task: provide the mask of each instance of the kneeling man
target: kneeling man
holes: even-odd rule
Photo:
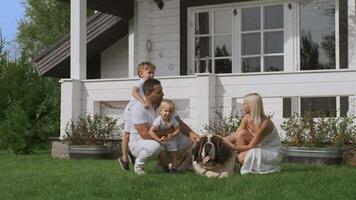
[[[139,103],[135,104],[132,109],[131,122],[132,125],[130,134],[129,147],[132,154],[136,157],[134,169],[135,173],[140,175],[145,174],[144,167],[146,159],[153,156],[157,156],[161,149],[161,144],[151,138],[149,134],[149,130],[152,124],[155,119],[159,114],[158,108],[164,96],[163,89],[160,83],[157,79],[149,79],[144,82],[143,87],[144,97],[149,106],[146,110],[143,105]],[[177,139],[178,147],[178,154],[185,151],[191,147],[193,143],[199,139],[199,135],[198,135],[193,131],[177,116],[176,119],[180,126],[181,132],[184,134],[179,134]]]

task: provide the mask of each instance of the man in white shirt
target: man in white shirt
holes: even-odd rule
[[[133,106],[131,114],[131,126],[129,146],[131,153],[136,157],[134,169],[136,174],[140,175],[145,174],[144,167],[146,158],[158,155],[161,150],[161,145],[156,141],[151,138],[148,132],[155,118],[159,115],[158,111],[158,107],[164,96],[163,89],[160,83],[157,79],[149,79],[144,82],[143,87],[146,102],[149,104],[149,108],[145,109],[143,105],[138,103]],[[177,116],[176,118],[180,125],[182,134],[177,138],[178,148],[178,152],[183,151],[192,146],[194,140],[195,142],[201,137],[193,131]]]

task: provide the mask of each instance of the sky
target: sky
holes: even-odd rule
[[[6,46],[9,46],[11,42],[15,40],[17,29],[17,25],[21,18],[23,17],[24,13],[24,9],[20,2],[24,0],[0,0],[0,27],[2,35],[6,42]]]

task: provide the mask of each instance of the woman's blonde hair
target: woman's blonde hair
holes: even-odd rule
[[[258,127],[260,126],[262,122],[262,118],[265,117],[263,102],[261,96],[257,93],[251,93],[246,95],[245,94],[244,99],[245,103],[249,106],[250,110],[250,115],[249,122],[251,122]]]
[[[153,64],[149,62],[143,62],[139,64],[137,68],[137,73],[140,78],[143,78],[140,76],[140,72],[144,71],[145,70],[152,69],[154,71],[156,70],[156,66]]]
[[[174,113],[176,109],[175,106],[174,102],[171,100],[167,99],[163,99],[159,107],[159,111],[161,111],[161,109],[166,108],[167,108],[172,112],[170,113]]]

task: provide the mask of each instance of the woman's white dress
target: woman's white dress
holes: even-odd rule
[[[247,154],[246,154],[244,163],[241,168],[240,171],[241,174],[254,173],[262,174],[276,172],[280,172],[280,167],[279,165],[282,160],[283,155],[282,154],[282,146],[281,141],[276,128],[274,127],[273,131],[265,137],[262,141],[256,148],[248,150]]]

